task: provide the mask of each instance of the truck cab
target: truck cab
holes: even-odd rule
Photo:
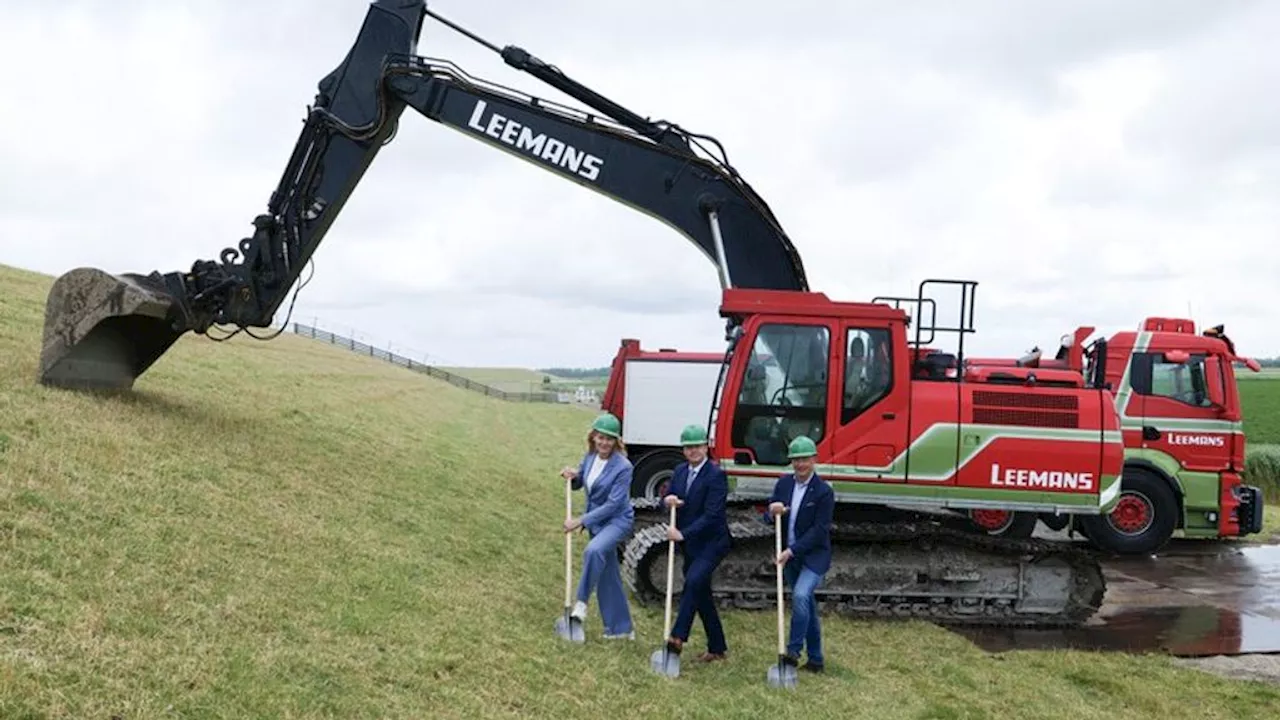
[[[1191,319],[1149,317],[1134,331],[1118,332],[1096,345],[1084,370],[1113,388],[1126,448],[1125,472],[1119,501],[1109,516],[1080,524],[1080,530],[1100,547],[1120,552],[1151,552],[1179,531],[1185,537],[1235,537],[1261,532],[1263,503],[1259,489],[1244,484],[1245,435],[1235,372],[1237,365],[1258,372],[1257,361],[1236,357],[1233,345],[1220,326],[1198,334]]]
[[[1124,331],[1087,343],[1096,328],[1084,325],[1064,337],[1055,359],[1044,359],[1037,347],[1021,358],[972,358],[970,366],[1066,369],[1079,375],[1090,386],[1111,389],[1123,431],[1125,460],[1120,497],[1111,512],[1101,517],[1075,519],[1074,527],[1099,548],[1120,553],[1151,553],[1177,534],[1190,538],[1236,537],[1261,532],[1263,503],[1259,489],[1244,484],[1245,437],[1235,372],[1237,365],[1258,372],[1258,362],[1238,356],[1222,325],[1197,333],[1195,323],[1187,318],[1147,317],[1132,331]],[[1041,519],[1054,530],[1064,528],[1070,519],[1042,514]]]

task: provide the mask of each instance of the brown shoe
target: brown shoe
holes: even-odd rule
[[[705,652],[698,656],[699,661],[706,663],[723,660],[726,660],[726,655],[722,653],[717,653]]]

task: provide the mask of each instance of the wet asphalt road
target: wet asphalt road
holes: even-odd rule
[[[956,631],[988,651],[1061,648],[1130,652],[1161,652],[1180,657],[1197,657],[1259,653],[1280,653],[1280,546],[1230,542],[1174,540],[1157,556],[1102,559],[1108,587],[1103,607],[1088,623],[1078,629],[1042,631],[989,629]]]

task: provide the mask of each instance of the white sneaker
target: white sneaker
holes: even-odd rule
[[[577,601],[574,606],[571,612],[571,617],[575,617],[581,621],[585,621],[587,609],[587,605],[581,601]]]
[[[623,639],[630,640],[635,640],[635,634],[634,630],[628,633],[624,634],[606,634],[602,637],[607,640]]]

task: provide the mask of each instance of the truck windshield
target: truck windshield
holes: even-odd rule
[[[1151,395],[1167,397],[1184,403],[1201,407],[1211,406],[1207,393],[1205,369],[1205,356],[1196,354],[1187,363],[1174,363],[1156,359],[1152,364]]]

